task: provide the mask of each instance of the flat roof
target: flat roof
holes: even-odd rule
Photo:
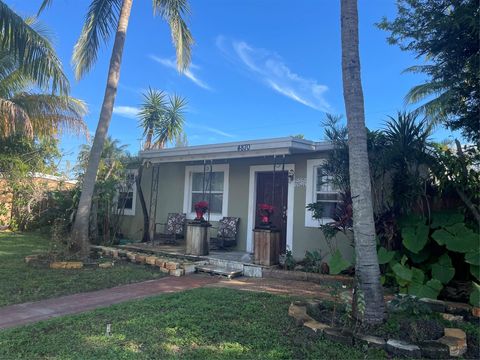
[[[282,137],[278,138],[251,140],[203,145],[158,149],[148,150],[139,152],[140,159],[154,163],[179,162],[205,160],[247,158],[251,157],[276,156],[327,151],[333,149],[332,143],[328,141],[317,142],[293,137]]]

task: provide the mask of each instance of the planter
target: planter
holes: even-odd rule
[[[208,230],[211,224],[204,222],[191,222],[187,224],[186,237],[186,254],[199,256],[208,255],[209,251],[209,232]]]
[[[254,234],[254,263],[266,266],[271,266],[277,264],[279,260],[280,250],[280,232],[277,230],[257,228],[253,230]]]

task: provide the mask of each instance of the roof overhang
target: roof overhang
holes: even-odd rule
[[[287,155],[325,151],[331,150],[333,147],[330,142],[317,142],[291,137],[268,139],[234,142],[217,144],[193,146],[141,151],[138,155],[143,162],[159,163],[180,162],[209,160],[224,159],[230,159]]]

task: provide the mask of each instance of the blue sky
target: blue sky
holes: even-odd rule
[[[189,22],[195,40],[191,68],[181,76],[174,68],[175,54],[167,25],[159,18],[152,15],[151,0],[134,0],[124,53],[119,87],[109,134],[124,144],[129,144],[129,150],[135,154],[139,149],[141,133],[134,115],[142,99],[142,93],[148,86],[187,97],[188,105],[186,130],[190,145],[304,134],[307,139],[318,140],[323,136],[320,124],[326,111],[336,114],[344,114],[341,67],[339,0],[299,0],[292,2],[273,0],[215,0],[191,1],[192,13]],[[402,70],[418,62],[412,54],[401,52],[397,47],[386,44],[386,34],[373,25],[383,17],[394,18],[396,10],[393,0],[359,0],[361,66],[365,100],[367,126],[372,129],[380,128],[388,116],[403,108],[403,96],[412,86],[423,81],[420,75],[402,74]],[[95,131],[104,91],[111,44],[102,47],[94,70],[78,82],[74,79],[70,62],[72,50],[80,32],[89,0],[56,0],[40,19],[55,35],[55,45],[72,84],[72,95],[86,101],[90,109],[86,120],[91,133]],[[22,15],[35,14],[41,0],[7,0],[8,4]],[[74,161],[79,146],[85,139],[64,135],[61,144],[66,159]],[[434,137],[444,140],[450,133],[439,128]]]

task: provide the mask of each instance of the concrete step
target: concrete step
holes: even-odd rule
[[[236,277],[241,276],[243,275],[243,271],[235,268],[229,267],[230,266],[224,267],[210,264],[207,264],[203,265],[196,265],[195,267],[198,273],[199,272],[203,272],[208,273],[214,275],[220,275],[225,276],[230,279]]]

